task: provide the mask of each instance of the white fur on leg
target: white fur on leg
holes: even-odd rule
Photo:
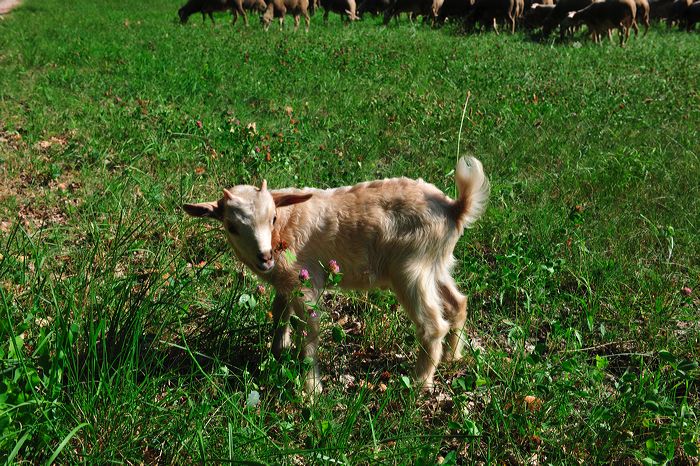
[[[320,394],[322,390],[321,378],[316,355],[319,343],[320,323],[319,317],[310,316],[307,320],[306,330],[307,334],[305,338],[302,355],[304,359],[304,363],[310,362],[310,366],[306,374],[304,391],[309,394]]]

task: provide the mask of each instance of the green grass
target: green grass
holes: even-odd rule
[[[450,26],[437,30],[403,23],[385,28],[374,18],[345,28],[335,16],[326,27],[317,14],[309,34],[272,27],[266,35],[252,17],[250,28],[231,28],[224,14],[213,28],[195,16],[185,28],[174,23],[178,2],[30,0],[0,23],[0,456],[13,462],[119,463],[373,464],[444,463],[687,464],[697,457],[699,400],[700,182],[700,36],[658,27],[623,49],[608,43],[598,47],[582,36],[567,44],[535,43],[522,33],[463,36]],[[467,92],[471,92],[461,143],[462,152],[480,157],[493,184],[488,213],[459,242],[455,275],[469,302],[468,333],[471,343],[463,362],[439,366],[437,394],[419,396],[402,377],[412,372],[416,344],[410,324],[389,292],[330,294],[326,300],[321,361],[326,391],[311,403],[298,390],[304,367],[292,356],[275,362],[269,351],[271,289],[259,293],[256,279],[236,262],[217,227],[185,218],[180,203],[217,198],[222,187],[267,179],[271,187],[304,186],[329,187],[389,176],[422,177],[454,195],[453,175],[461,113]],[[252,390],[261,394],[257,406],[245,407]]]

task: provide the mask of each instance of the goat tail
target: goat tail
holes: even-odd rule
[[[483,213],[486,207],[488,201],[490,190],[490,184],[484,172],[482,164],[479,160],[473,157],[469,157],[466,159],[461,157],[457,164],[455,172],[455,176],[458,193],[458,197],[455,203],[455,219],[459,229],[470,227]]]

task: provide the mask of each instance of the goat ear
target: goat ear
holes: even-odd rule
[[[312,193],[302,194],[294,194],[276,193],[272,193],[273,198],[276,207],[282,207],[299,203],[304,202],[314,195]]]
[[[209,218],[213,218],[218,220],[222,220],[222,210],[219,206],[217,202],[204,202],[206,203],[188,204],[183,204],[183,210],[192,217]]]

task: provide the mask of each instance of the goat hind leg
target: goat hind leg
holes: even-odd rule
[[[438,283],[438,288],[442,302],[444,312],[444,316],[450,324],[450,331],[445,340],[443,347],[442,360],[445,361],[457,360],[461,359],[464,342],[463,330],[466,319],[466,312],[467,302],[466,297],[459,292],[453,279],[448,275],[445,279]]]
[[[436,367],[442,356],[442,341],[450,329],[450,324],[443,318],[440,304],[439,293],[435,285],[435,281],[426,277],[420,277],[416,280],[403,280],[396,292],[398,298],[416,327],[416,331],[420,346],[416,367],[416,378],[419,385],[426,391],[433,388]]]

